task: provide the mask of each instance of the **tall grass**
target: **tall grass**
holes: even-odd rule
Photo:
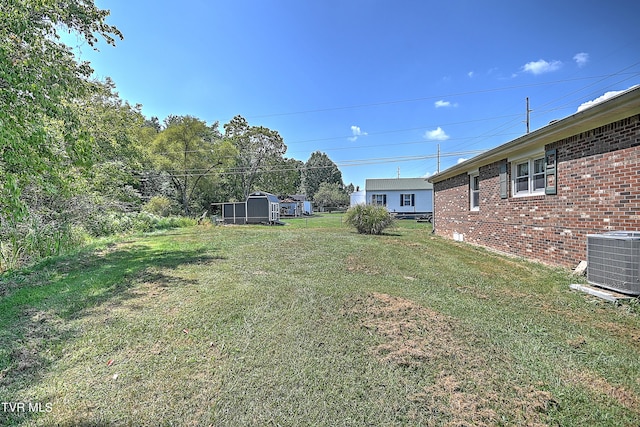
[[[150,232],[160,230],[194,226],[198,222],[191,218],[174,216],[162,217],[145,211],[137,213],[125,213],[119,212],[95,213],[89,218],[85,218],[82,224],[72,224],[68,222],[53,222],[45,223],[37,215],[32,215],[25,222],[5,227],[0,231],[0,273],[11,270],[30,264],[47,257],[60,255],[70,250],[76,249],[97,237],[102,237],[125,234]]]
[[[37,217],[30,217],[28,221],[11,226],[5,226],[0,233],[0,273],[6,271],[15,269],[23,265],[31,263],[43,258],[59,255],[70,249],[75,248],[85,243],[88,237],[81,229],[65,224],[57,224],[53,223],[45,224]]]

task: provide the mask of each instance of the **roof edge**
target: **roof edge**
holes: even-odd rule
[[[593,106],[551,123],[537,130],[524,135],[487,151],[461,163],[453,166],[426,179],[433,184],[495,161],[501,160],[516,152],[530,149],[566,138],[588,130],[632,116],[640,113],[640,86],[637,85]]]

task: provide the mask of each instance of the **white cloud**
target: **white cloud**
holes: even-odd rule
[[[579,106],[576,112],[580,112],[597,104],[605,101],[621,93],[626,91],[625,89],[621,91],[611,91],[607,92],[603,95],[593,100],[585,102]],[[626,90],[629,90],[637,87],[640,85],[635,85]]]
[[[530,62],[526,64],[522,67],[523,71],[532,73],[532,74],[536,75],[555,71],[559,69],[562,65],[561,61],[555,61],[548,62],[542,59],[534,62]]]
[[[586,65],[586,64],[589,60],[589,54],[587,53],[577,53],[573,58],[578,66],[578,67],[582,67]]]
[[[457,107],[458,105],[457,103],[453,103],[453,105],[451,102],[442,100],[438,100],[440,101],[436,101],[434,104],[436,108],[449,107]]]
[[[421,177],[424,178],[428,178],[436,174],[434,173],[436,172],[427,172]]]
[[[468,160],[469,159],[464,158],[460,158],[457,160],[457,164],[463,163],[464,162]]]
[[[467,74],[469,78],[473,78],[475,75],[474,71],[471,71],[467,73]]]
[[[354,142],[358,139],[359,136],[366,136],[368,132],[363,132],[359,126],[352,125],[351,128],[352,134],[353,136],[348,138],[349,141]]]
[[[426,131],[424,135],[424,138],[428,140],[443,141],[447,140],[451,137],[441,128],[439,126],[436,130]]]

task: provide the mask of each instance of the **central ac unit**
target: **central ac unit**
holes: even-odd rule
[[[625,232],[612,232],[596,235],[587,235],[587,280],[592,284],[622,293],[634,295],[640,295],[640,232]]]

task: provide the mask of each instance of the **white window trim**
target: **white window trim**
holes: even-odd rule
[[[476,171],[472,171],[468,173],[469,177],[469,207],[470,211],[479,211],[480,207],[479,192],[479,182],[478,185],[478,205],[476,206],[473,205],[473,196],[474,192],[473,185],[473,179],[477,176],[479,180],[479,172],[477,169]]]
[[[386,207],[387,205],[387,194],[385,193],[375,193],[371,194],[371,204],[373,205]],[[378,199],[377,198],[379,195],[382,199],[382,203],[377,203],[377,199],[375,202],[374,198]]]
[[[415,193],[401,193],[402,199],[401,207],[411,207],[415,205]],[[408,203],[406,203],[406,199],[408,196]],[[412,203],[412,199],[414,203],[413,205]]]
[[[522,156],[508,160],[511,164],[511,182],[512,196],[516,198],[519,197],[527,197],[532,196],[545,195],[545,186],[535,191],[532,190],[534,183],[534,162],[541,159],[545,161],[545,151],[535,151]],[[528,161],[528,168],[529,172],[528,177],[528,190],[517,192],[517,166]]]

